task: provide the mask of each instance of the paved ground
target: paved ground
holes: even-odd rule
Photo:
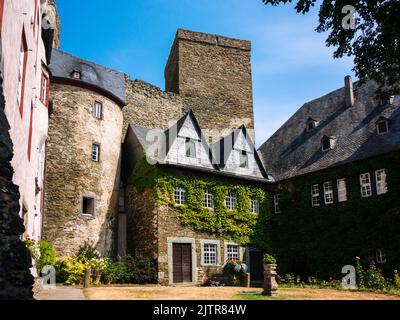
[[[229,300],[252,299],[261,300],[265,299],[294,300],[400,300],[400,295],[393,295],[363,292],[352,292],[337,290],[326,289],[290,288],[280,288],[278,296],[273,298],[261,296],[261,289],[253,289],[233,287],[170,287],[148,286],[133,286],[131,287],[93,287],[84,291],[86,298],[94,300]]]
[[[43,289],[34,297],[38,300],[85,300],[85,299],[82,288],[74,287],[60,286],[55,287],[57,288],[49,289]]]

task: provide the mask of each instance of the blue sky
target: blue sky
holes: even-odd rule
[[[348,74],[352,75],[353,61],[349,58],[337,60],[332,58],[333,49],[325,46],[326,34],[319,34],[314,31],[318,21],[317,8],[307,15],[296,14],[292,5],[273,7],[263,5],[261,0],[116,0],[57,0],[61,21],[61,49],[73,54],[127,73],[134,79],[140,79],[151,83],[164,89],[164,67],[177,29],[181,28],[233,37],[252,41],[252,57],[256,142],[258,146],[270,136],[299,108],[306,102],[343,86],[343,77]]]

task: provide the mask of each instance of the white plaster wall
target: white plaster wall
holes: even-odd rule
[[[37,240],[41,238],[41,223],[42,217],[41,202],[42,192],[36,195],[35,188],[35,177],[39,175],[39,186],[43,187],[43,175],[41,171],[44,167],[44,152],[43,147],[47,137],[48,119],[47,108],[39,101],[42,69],[41,62],[46,62],[44,46],[41,39],[41,20],[34,33],[33,23],[35,12],[34,0],[5,0],[4,8],[3,23],[1,34],[4,75],[4,91],[6,102],[5,112],[11,127],[10,133],[14,146],[14,157],[11,163],[15,171],[14,182],[20,187],[21,199],[21,214],[23,203],[28,211],[28,222],[27,235]],[[23,114],[21,119],[17,100],[18,72],[19,68],[20,50],[23,26],[24,27],[28,47]],[[34,106],[33,117],[32,144],[30,162],[27,155],[31,102]],[[41,1],[37,1],[39,8]]]

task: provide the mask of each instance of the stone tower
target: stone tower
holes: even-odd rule
[[[253,101],[252,96],[251,53],[251,42],[214,35],[178,29],[165,70],[166,91],[177,93],[184,99],[184,112],[192,109],[203,128],[221,130],[226,129],[230,130],[237,129],[241,124],[245,124],[248,129],[254,129]]]

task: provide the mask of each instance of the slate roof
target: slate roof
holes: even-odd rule
[[[363,85],[354,84],[355,105],[351,107],[346,107],[345,100],[345,88],[341,88],[322,97],[305,104],[269,139],[259,149],[263,162],[268,172],[272,173],[275,180],[282,180],[310,173],[343,164],[376,156],[389,152],[400,149],[400,96],[395,96],[392,104],[382,105],[373,97],[377,86],[374,82],[370,81]],[[381,116],[390,120],[390,132],[383,135],[378,135],[376,129],[376,122]],[[323,152],[321,150],[321,139],[325,136],[337,138],[334,149]],[[306,123],[309,118],[319,119],[318,127],[306,133]]]
[[[117,99],[120,104],[124,105],[126,104],[125,89],[125,77],[124,73],[120,72],[98,64],[79,58],[68,53],[63,52],[57,49],[53,49],[51,62],[49,68],[53,77],[57,78],[66,79],[70,81],[85,83],[99,88],[109,93],[113,97]],[[71,78],[71,74],[73,71],[77,71],[81,73],[81,80],[75,80]]]
[[[175,164],[166,163],[162,157],[155,159],[158,163],[158,165],[174,167],[199,171],[233,177],[256,181],[264,182],[268,181],[272,181],[273,178],[265,172],[265,170],[257,152],[254,150],[257,161],[262,171],[265,175],[265,180],[255,176],[239,175],[220,171],[220,168],[224,168],[222,164],[214,164],[214,169],[210,169],[208,166],[199,164],[200,165],[193,165],[174,163]],[[129,127],[132,130],[141,146],[142,150],[146,152],[151,144],[146,139],[147,133],[151,130],[155,130],[131,124]],[[177,126],[177,134],[180,130],[187,117],[190,115],[193,117],[195,123],[196,129],[200,129],[200,134],[202,137],[202,143],[207,144],[206,140],[203,135],[196,119],[193,113],[189,111],[170,128],[163,132],[165,135],[165,142],[163,145],[167,146],[168,145],[167,141],[173,137],[170,137],[170,132],[172,127]],[[217,142],[223,144],[223,140],[234,134],[233,133]],[[232,143],[231,150],[226,154],[230,154],[233,148],[233,144]],[[244,126],[238,129],[246,131]],[[215,150],[212,146],[210,150]],[[210,161],[212,158],[212,153],[210,156]],[[169,145],[173,144],[170,141]],[[219,158],[223,160],[223,157]],[[235,138],[233,141],[237,140]]]

